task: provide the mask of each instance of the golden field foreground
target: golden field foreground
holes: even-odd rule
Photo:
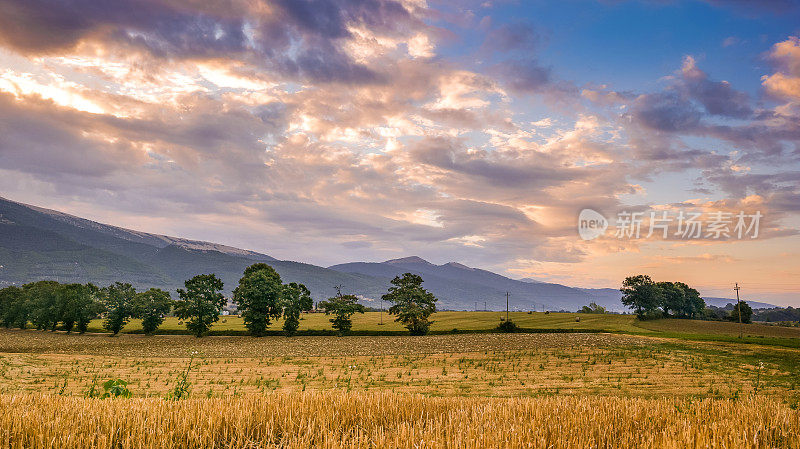
[[[75,335],[31,330],[0,330],[0,447],[28,448],[311,447],[760,447],[800,448],[800,350],[775,346],[695,341],[604,333],[478,334],[436,335],[422,337],[392,336],[207,337],[122,335],[115,337],[98,334]],[[85,399],[92,386],[117,377],[127,381],[133,399]],[[176,401],[165,399],[188,367],[189,398]]]
[[[34,395],[0,395],[0,438],[4,447],[25,449],[54,448],[144,448],[247,448],[270,447],[293,448],[500,448],[523,447],[562,448],[676,448],[680,447],[755,448],[800,448],[800,413],[773,399],[757,397],[736,401],[725,400],[647,399],[588,397],[498,398],[435,398],[386,392],[286,392],[255,396],[169,401],[157,398],[104,400]]]

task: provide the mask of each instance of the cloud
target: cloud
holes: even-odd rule
[[[396,37],[425,28],[424,23],[409,10],[418,9],[393,0],[283,1],[268,3],[233,0],[202,3],[188,1],[146,0],[142,2],[123,0],[99,4],[88,0],[72,0],[61,2],[2,0],[0,7],[4,12],[0,19],[0,42],[24,54],[37,55],[76,51],[80,45],[103,48],[107,51],[144,51],[157,58],[170,59],[242,59],[276,72],[285,77],[327,82],[368,82],[380,80],[380,75],[376,71],[352,59],[343,49],[345,42],[353,37],[352,28],[366,26],[374,32]]]
[[[787,80],[797,78],[794,37],[775,45],[769,55],[777,71],[764,80],[765,89],[785,103],[771,108],[702,71],[691,56],[660,87],[634,91],[596,81],[579,86],[562,78],[535,49],[544,41],[539,30],[524,22],[496,25],[473,14],[448,15],[421,2],[380,0],[195,2],[190,0],[107,3],[68,0],[48,8],[43,2],[0,2],[0,43],[16,55],[0,75],[0,187],[81,210],[95,210],[132,227],[213,240],[259,249],[281,258],[336,263],[343,257],[373,260],[424,251],[479,265],[575,264],[603,254],[637,250],[644,243],[599,240],[589,244],[576,239],[576,213],[587,206],[611,215],[623,210],[674,206],[666,200],[683,192],[650,192],[660,175],[674,176],[719,202],[702,199],[691,204],[711,210],[756,204],[775,218],[766,236],[791,235],[791,228],[779,222],[796,216],[800,179],[782,163],[799,158],[800,123]],[[450,56],[448,25],[431,25],[448,19],[487,33],[471,50],[486,60],[473,63]]]
[[[750,100],[747,94],[734,90],[727,81],[713,81],[702,71],[696,66],[695,58],[686,56],[681,71],[683,86],[689,96],[703,105],[708,114],[737,118],[746,118],[752,115],[753,111],[750,105]]]
[[[800,38],[792,36],[786,40],[775,44],[768,55],[769,59],[773,62],[779,71],[771,75],[766,75],[762,77],[762,83],[767,92],[775,97],[795,100],[800,100]]]
[[[171,3],[147,0],[143,2],[123,0],[99,4],[89,0],[72,0],[56,3],[38,0],[25,1],[3,0],[2,7],[4,13],[0,19],[0,39],[10,46],[23,52],[37,54],[71,50],[84,39],[111,39],[141,44],[153,51],[185,56],[240,50],[244,44],[243,21],[213,8],[226,6],[244,13],[242,3],[232,2],[225,5],[220,3],[199,9],[189,8],[189,3]]]
[[[693,104],[673,90],[654,94],[643,94],[636,99],[633,106],[634,110],[633,115],[634,119],[652,130],[670,132],[690,132],[699,127],[702,114]]]

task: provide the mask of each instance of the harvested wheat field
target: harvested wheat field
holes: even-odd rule
[[[175,387],[178,375],[186,371],[192,397],[233,396],[307,390],[388,391],[439,396],[516,396],[583,395],[642,397],[693,397],[730,398],[754,394],[774,397],[794,406],[800,402],[800,350],[715,343],[691,343],[635,336],[606,334],[470,334],[415,337],[392,336],[316,337],[206,337],[172,336],[148,337],[128,335],[113,338],[97,335],[68,335],[48,332],[0,330],[0,394],[38,393],[83,396],[107,379],[123,379],[134,397],[165,396]]]
[[[77,335],[32,331],[0,331],[0,448],[290,448],[383,447],[390,448],[467,447],[620,448],[637,447],[800,448],[799,350],[778,347],[677,341],[637,336],[605,334],[475,334],[416,337],[210,337],[166,336],[162,337]],[[123,380],[129,397],[98,399],[109,379]],[[176,387],[183,390],[181,400],[172,400]]]
[[[800,412],[767,397],[750,397],[740,400],[636,399],[632,398],[558,397],[497,399],[485,398],[436,398],[387,392],[294,392],[252,396],[172,401],[154,398],[104,400],[36,395],[5,395],[0,397],[0,432],[2,447],[26,449],[51,448],[237,448],[277,447],[286,448],[337,448],[341,447],[442,448],[540,447],[547,448],[641,448],[706,447],[729,448],[800,448]]]

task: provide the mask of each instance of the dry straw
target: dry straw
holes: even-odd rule
[[[643,399],[604,397],[479,398],[435,398],[386,392],[274,392],[268,395],[170,401],[154,398],[105,400],[41,395],[0,395],[0,447],[27,449],[50,448],[146,449],[165,448],[245,448],[268,447],[299,448],[501,448],[524,447],[560,448],[800,448],[800,412],[774,399],[753,396],[740,400]]]

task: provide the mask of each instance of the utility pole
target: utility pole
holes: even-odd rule
[[[488,302],[484,301],[484,311],[488,311],[487,303]]]
[[[739,320],[740,335],[739,336],[740,340],[743,337],[742,332],[743,334],[742,325],[742,316],[741,318],[742,313],[741,302],[740,303],[739,292],[740,288],[738,285],[738,281],[735,285],[734,290],[736,291],[738,312],[737,312]]]
[[[506,314],[506,321],[509,321],[509,292],[506,292],[507,307]]]
[[[381,306],[380,313],[380,321],[379,325],[383,325],[383,299],[381,299],[380,302]]]
[[[474,309],[477,313],[478,308],[477,310],[477,301],[475,301],[475,305]]]

